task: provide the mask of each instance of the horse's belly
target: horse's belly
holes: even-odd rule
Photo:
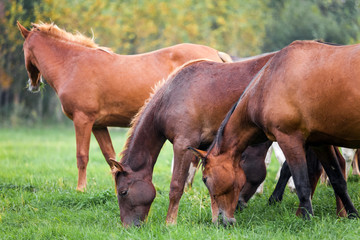
[[[107,116],[102,116],[96,119],[94,126],[105,126],[122,127],[129,127],[131,122],[131,118],[126,116],[118,115],[105,115]]]

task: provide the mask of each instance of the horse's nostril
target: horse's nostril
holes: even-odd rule
[[[202,180],[204,183],[205,184],[206,184],[207,178],[208,177],[203,177]]]
[[[135,219],[133,223],[135,227],[141,227],[141,221],[139,219]]]

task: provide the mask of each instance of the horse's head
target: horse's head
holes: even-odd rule
[[[38,69],[36,60],[31,50],[30,43],[29,45],[28,40],[33,32],[28,30],[24,27],[18,22],[17,21],[17,25],[21,33],[25,40],[23,45],[25,60],[25,64],[29,78],[28,83],[28,89],[33,92],[37,92],[40,90],[40,86],[43,80],[42,79],[40,71]]]
[[[119,207],[120,209],[120,215],[122,223],[126,226],[130,226],[132,225],[139,226],[146,218],[150,209],[150,207],[156,195],[156,191],[151,181],[146,180],[141,178],[134,172],[132,170],[125,167],[120,163],[114,160],[110,159],[108,162],[113,171],[114,175]]]
[[[235,161],[226,153],[217,155],[209,154],[207,156],[206,152],[193,148],[189,148],[194,154],[202,160],[203,167],[202,169],[203,175],[202,179],[209,191],[211,197],[212,217],[213,224],[218,222],[219,214],[222,214],[223,225],[230,225],[236,222],[234,215],[238,201],[239,195],[246,181],[246,178],[244,172],[240,166],[239,161]]]

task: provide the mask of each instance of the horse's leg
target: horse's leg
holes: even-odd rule
[[[320,178],[320,183],[323,184],[328,184],[328,177],[325,171],[323,171]]]
[[[309,180],[311,188],[311,198],[312,200],[317,184],[319,179],[323,172],[323,169],[317,156],[313,149],[308,147],[306,150],[306,157],[307,165]],[[301,211],[300,205],[297,211],[296,214],[296,215],[300,215]]]
[[[198,158],[194,156],[189,168],[188,175],[188,176],[185,183],[185,189],[190,189],[192,186],[193,181],[196,173],[198,164],[199,164],[199,160]],[[174,157],[172,158],[171,169],[171,174],[173,173],[174,163]]]
[[[353,171],[352,173],[353,175],[357,175],[360,176],[359,161],[360,160],[359,156],[360,152],[358,148],[355,153],[354,158],[352,164]]]
[[[305,153],[304,148],[304,142],[301,137],[293,136],[286,135],[279,132],[276,138],[287,160],[296,188],[296,192],[298,196],[300,203],[301,213],[304,218],[309,219],[313,212],[311,201],[311,188],[309,179]]]
[[[193,182],[197,169],[198,163],[199,165],[199,160],[198,158],[194,156],[191,162],[188,172],[188,176],[185,183],[185,189],[190,189],[192,186]]]
[[[273,143],[274,153],[279,162],[281,167],[283,167],[282,166],[286,160],[286,159],[280,147],[277,142],[275,142]],[[295,193],[295,185],[292,177],[290,177],[287,183],[288,187],[291,190],[289,191]],[[276,178],[277,179],[279,179],[280,175],[281,168],[279,168]]]
[[[111,158],[115,160],[116,159],[116,155],[113,147],[109,132],[108,131],[107,127],[100,127],[102,128],[97,127],[93,127],[92,131],[99,145],[105,159],[109,164],[110,166],[113,165],[109,163],[109,159]]]
[[[347,164],[345,159],[341,154],[338,148],[333,146],[332,148],[333,148],[335,155],[338,161],[343,175],[346,181],[347,167],[346,164]],[[335,195],[336,199],[337,211],[337,215],[341,217],[346,217],[347,215],[346,211],[342,202],[340,198],[336,193]]]
[[[77,160],[78,174],[78,178],[77,191],[84,191],[87,182],[86,175],[86,170],[89,158],[89,151],[91,132],[93,123],[84,113],[79,113],[75,115],[73,120],[75,129],[76,138]]]
[[[282,151],[277,142],[274,142],[272,146],[274,151],[274,154],[280,165],[280,167],[276,175],[276,179],[279,179],[282,166],[286,160],[286,159],[283,153],[282,152]]]
[[[342,172],[341,172],[338,160],[334,151],[330,146],[324,146],[315,148],[314,149],[318,154],[319,159],[321,162],[328,176],[333,187],[334,191],[340,198],[350,218],[351,217],[359,217],[358,213],[350,199],[347,190],[347,185]]]
[[[343,148],[341,148],[342,150],[342,154],[345,159],[346,163],[346,173],[345,178],[346,180],[349,175],[350,173],[350,168],[353,162],[353,160],[356,154],[354,149],[348,148],[341,147]]]
[[[187,146],[192,146],[195,144],[187,144],[181,140],[179,145],[175,139],[173,144],[174,152],[174,165],[172,177],[170,185],[169,200],[169,206],[166,221],[167,224],[176,224],[179,202],[184,190],[185,183],[188,173],[189,168],[193,155],[190,151],[187,150]]]
[[[267,169],[271,162],[271,157],[273,150],[273,148],[274,147],[270,146],[267,151],[265,159],[265,165],[266,169]],[[264,181],[262,181],[262,182],[259,186],[256,191],[257,194],[262,194],[263,192],[264,185]],[[246,186],[245,184],[244,188]],[[241,197],[241,192],[240,195]]]
[[[281,202],[283,197],[284,191],[287,183],[291,176],[291,173],[288,165],[286,161],[282,165],[279,178],[275,188],[269,199],[269,204],[271,205],[275,203],[276,202]]]

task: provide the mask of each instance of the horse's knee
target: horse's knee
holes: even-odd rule
[[[170,200],[175,200],[180,199],[183,193],[184,187],[184,185],[182,185],[177,182],[172,182],[170,185],[170,189],[169,196]]]
[[[77,155],[77,165],[78,169],[86,169],[88,163],[89,157],[88,159],[88,155]]]

